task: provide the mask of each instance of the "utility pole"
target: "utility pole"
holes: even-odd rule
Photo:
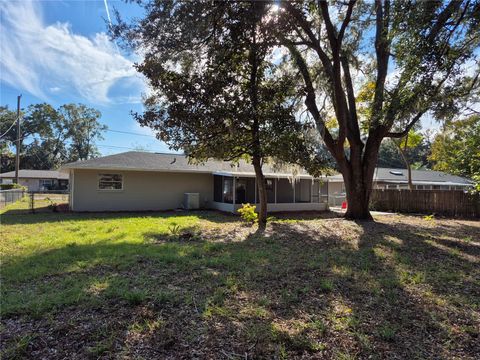
[[[19,174],[20,154],[21,135],[20,120],[20,102],[22,94],[17,97],[17,131],[16,147],[16,151],[15,172],[15,183],[19,184]]]

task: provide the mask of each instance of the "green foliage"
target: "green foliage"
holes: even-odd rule
[[[256,211],[256,206],[249,203],[245,203],[247,204],[242,204],[241,208],[237,210],[238,212],[241,216],[243,220],[249,223],[255,223],[258,219],[258,215]]]
[[[475,194],[476,194],[480,193],[480,174],[478,175],[474,175],[473,174],[472,179],[474,182],[474,186],[471,192]]]
[[[389,139],[385,139],[383,140],[379,149],[377,167],[396,168],[405,168],[405,163],[398,149],[398,147],[394,142]],[[413,148],[407,148],[405,152],[411,164],[412,168],[416,169],[423,168],[432,168],[432,163],[429,158],[431,151],[431,144],[429,139],[427,136],[423,136],[422,142],[417,146]]]
[[[21,148],[22,168],[27,169],[50,169],[59,167],[63,163],[90,158],[100,155],[94,142],[103,139],[102,134],[108,127],[99,123],[101,115],[99,111],[81,104],[65,104],[56,109],[45,103],[31,105],[22,112],[22,138],[33,136],[33,141],[23,144]],[[14,125],[2,139],[2,172],[13,170],[14,159],[10,154],[9,150],[17,138],[16,128]],[[0,107],[0,133],[4,133],[8,128],[17,114],[5,107]]]
[[[168,226],[168,229],[171,234],[171,235],[176,236],[180,235],[181,227],[180,225],[176,223],[172,223],[172,224]]]
[[[12,184],[0,184],[0,190],[6,190],[17,189],[25,191],[28,189],[26,187],[15,183],[10,183]]]
[[[319,284],[320,289],[325,292],[330,292],[334,289],[334,285],[332,281],[333,280],[327,279],[322,279]]]
[[[383,324],[378,330],[378,335],[383,339],[386,341],[392,341],[394,340],[396,335],[397,329],[396,327],[389,324]]]
[[[442,131],[436,135],[432,145],[432,150],[430,160],[434,163],[433,167],[434,169],[469,178],[480,177],[480,115],[475,115],[465,119],[447,122]]]

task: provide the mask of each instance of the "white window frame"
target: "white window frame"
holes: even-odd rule
[[[97,191],[108,192],[116,192],[123,191],[124,189],[124,175],[123,173],[115,172],[104,172],[102,173],[98,173],[97,176]],[[121,178],[120,185],[121,183],[121,188],[119,189],[101,189],[100,186],[100,180],[102,176],[106,176],[104,175],[119,175]]]
[[[39,179],[39,188],[41,189],[45,189],[49,186],[53,186],[54,184],[53,179]]]

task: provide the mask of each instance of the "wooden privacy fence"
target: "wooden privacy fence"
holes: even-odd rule
[[[480,218],[480,194],[470,194],[462,191],[444,190],[402,190],[390,189],[386,190],[380,189],[373,189],[371,197],[371,209],[381,211],[390,211],[402,213],[414,213],[433,214],[456,217],[475,218]]]

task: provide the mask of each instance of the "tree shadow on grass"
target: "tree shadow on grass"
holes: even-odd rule
[[[340,220],[310,223],[273,222],[265,231],[251,232],[242,242],[178,242],[134,244],[105,242],[88,245],[69,246],[7,263],[2,270],[5,280],[3,289],[7,307],[14,310],[7,317],[12,319],[2,331],[7,347],[26,333],[45,334],[34,337],[25,350],[28,355],[48,354],[48,349],[56,349],[58,356],[113,356],[121,352],[127,356],[160,357],[238,358],[270,358],[283,356],[311,358],[355,357],[402,358],[473,358],[479,353],[478,330],[479,269],[450,249],[454,247],[440,239],[443,230],[417,224],[395,223],[353,223]],[[22,299],[24,306],[14,309],[15,294]],[[62,342],[52,335],[56,332],[64,334]],[[28,313],[26,320],[14,313]],[[31,309],[39,309],[37,316],[31,313]],[[70,325],[65,326],[65,318],[70,318]]]

